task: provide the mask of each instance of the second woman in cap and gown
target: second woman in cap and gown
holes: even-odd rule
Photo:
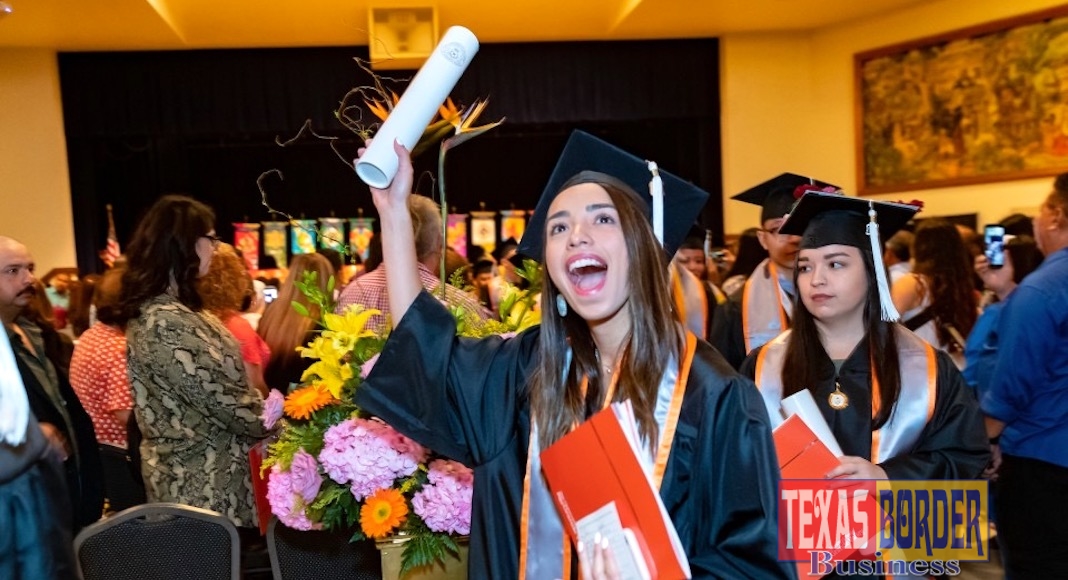
[[[577,578],[577,565],[539,469],[539,452],[611,402],[631,399],[649,458],[663,473],[653,476],[696,578],[792,578],[792,566],[776,561],[776,502],[778,470],[765,408],[751,382],[737,374],[712,347],[685,332],[671,310],[666,249],[671,252],[705,201],[704,193],[663,172],[665,197],[664,249],[657,241],[648,221],[648,201],[634,191],[645,191],[651,176],[644,162],[589,135],[576,132],[569,141],[524,237],[521,253],[545,259],[542,324],[511,338],[458,339],[452,315],[418,285],[405,202],[411,186],[411,169],[406,152],[396,145],[402,168],[388,190],[371,190],[382,221],[391,307],[396,325],[375,367],[356,396],[356,403],[422,444],[475,468],[469,571],[470,578]]]

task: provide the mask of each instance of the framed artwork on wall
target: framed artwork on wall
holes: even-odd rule
[[[864,195],[1045,176],[1068,171],[1068,5],[860,53],[854,56],[856,156],[859,194]]]

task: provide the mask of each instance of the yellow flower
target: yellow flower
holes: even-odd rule
[[[324,339],[328,339],[333,343],[331,347],[336,352],[348,353],[360,338],[376,336],[374,332],[365,327],[371,316],[380,314],[380,310],[372,309],[364,309],[357,306],[348,309],[341,315],[330,313],[323,314],[324,324],[327,329],[320,334]]]
[[[349,351],[336,348],[334,341],[328,340],[320,335],[315,338],[307,347],[297,347],[296,351],[300,352],[303,358],[308,358],[337,361],[342,359]]]
[[[408,508],[404,497],[398,490],[391,488],[379,490],[366,499],[360,511],[360,521],[363,532],[369,537],[379,539],[385,537],[404,522],[408,513]]]
[[[311,385],[292,392],[286,398],[283,407],[284,412],[291,418],[303,420],[311,417],[312,413],[338,400],[329,393],[320,389],[317,385]]]
[[[302,383],[312,377],[318,377],[317,386],[335,398],[340,399],[340,392],[346,382],[355,376],[351,365],[336,359],[324,359],[312,364],[301,376]]]

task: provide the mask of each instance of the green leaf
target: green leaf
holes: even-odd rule
[[[295,300],[291,302],[291,307],[301,315],[305,317],[309,317],[310,313],[304,305],[299,302]]]
[[[326,479],[316,499],[308,508],[310,518],[314,521],[319,521],[329,530],[353,528],[357,525],[360,505],[355,499],[348,487]]]
[[[412,534],[411,538],[406,544],[402,553],[401,572],[402,577],[420,567],[427,567],[440,566],[443,570],[447,557],[459,558],[459,548],[454,539],[446,534],[427,531]]]

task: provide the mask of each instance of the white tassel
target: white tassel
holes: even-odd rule
[[[887,276],[887,271],[882,258],[883,253],[877,216],[873,203],[869,200],[869,222],[866,226],[866,232],[869,237],[878,287],[881,306],[881,319],[890,322],[897,322],[901,317],[893,303]]]
[[[649,187],[652,200],[652,219],[654,234],[658,241],[663,245],[663,222],[664,210],[663,206],[664,200],[663,187],[663,183],[658,171],[658,165],[654,162],[649,160],[648,167],[652,175]]]

